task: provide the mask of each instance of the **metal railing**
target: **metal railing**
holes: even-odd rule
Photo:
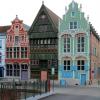
[[[25,99],[26,100],[28,97],[38,95],[36,94],[40,94],[41,96],[41,94],[49,91],[47,84],[48,86],[48,82],[46,81],[42,81],[38,80],[36,81],[30,82],[26,81],[22,81],[21,83],[21,81],[17,82],[13,81],[14,82],[0,82],[0,100],[18,100]]]

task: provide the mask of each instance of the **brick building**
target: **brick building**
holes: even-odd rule
[[[18,79],[17,78],[22,80],[26,80],[30,78],[30,68],[29,63],[30,65],[29,54],[29,43],[28,36],[27,32],[29,28],[27,25],[23,24],[23,21],[18,19],[18,16],[16,16],[16,18],[12,21],[12,25],[10,27],[7,31],[6,42],[6,60],[5,58],[6,65],[6,69],[5,67],[6,73],[6,77],[9,78],[14,78]]]

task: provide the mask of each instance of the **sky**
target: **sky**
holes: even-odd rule
[[[24,23],[30,26],[33,22],[42,4],[42,1],[44,1],[45,6],[52,10],[55,13],[60,17],[62,18],[62,16],[65,12],[65,7],[66,5],[68,10],[68,5],[73,1],[71,0],[0,0],[0,26],[9,25],[11,25],[11,23],[15,18],[17,14],[18,16],[18,18],[22,20],[23,20]],[[89,20],[92,24],[99,35],[100,35],[100,15],[99,11],[100,9],[100,5],[99,0],[73,0],[76,2],[80,5],[81,3],[82,5],[82,12],[86,13],[85,14],[85,17],[89,16]]]

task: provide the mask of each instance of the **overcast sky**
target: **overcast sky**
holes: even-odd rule
[[[14,19],[17,14],[19,18],[19,19],[23,20],[24,23],[30,26],[34,20],[34,19],[36,16],[42,4],[42,2],[43,0],[0,0],[0,26],[3,25],[10,25],[12,20]],[[99,11],[100,9],[100,5],[99,0],[73,0],[76,1],[79,5],[82,4],[82,10],[85,14],[85,16],[86,18],[89,14],[89,20],[93,25],[94,26],[96,31],[100,34],[100,15]],[[45,5],[60,17],[62,18],[62,16],[65,12],[65,7],[66,5],[68,9],[68,5],[73,1],[71,0],[44,0],[44,3]]]

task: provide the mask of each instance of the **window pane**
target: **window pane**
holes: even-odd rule
[[[80,61],[77,61],[77,65],[80,65]]]
[[[70,60],[68,60],[67,63],[67,65],[70,65]]]
[[[81,70],[84,70],[84,66],[81,66]]]
[[[80,70],[80,66],[77,66],[78,69],[76,70]]]
[[[64,70],[66,70],[66,66],[64,66]]]
[[[70,66],[67,66],[67,70],[70,70]]]
[[[64,59],[64,65],[66,65],[66,61]]]
[[[72,17],[75,16],[75,12],[72,12]]]
[[[82,60],[81,63],[81,65],[84,65],[84,60]]]
[[[15,36],[15,44],[17,45],[19,41],[19,36]]]
[[[0,48],[2,48],[2,40],[0,40]]]

